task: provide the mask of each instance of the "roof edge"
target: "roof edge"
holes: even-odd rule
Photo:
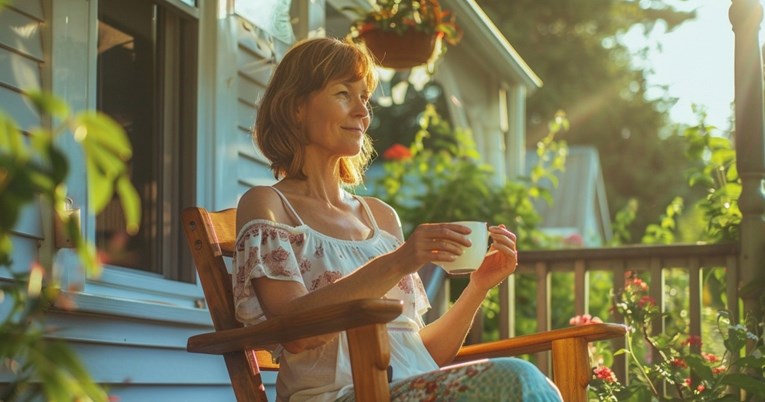
[[[507,64],[511,66],[512,70],[530,92],[541,87],[543,82],[517,52],[475,0],[440,0],[449,6],[457,17],[457,23],[461,25],[466,33],[469,32],[482,38],[487,39],[486,43],[488,46],[478,50],[488,57]]]

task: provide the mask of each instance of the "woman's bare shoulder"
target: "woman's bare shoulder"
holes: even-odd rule
[[[267,186],[255,186],[246,191],[239,200],[237,208],[237,230],[241,229],[245,224],[253,220],[262,219],[279,223],[292,224],[292,220],[286,210],[282,200],[273,187]]]
[[[393,207],[378,198],[366,196],[362,197],[366,202],[370,209],[379,227],[383,230],[397,237],[401,237],[401,224],[397,213]]]

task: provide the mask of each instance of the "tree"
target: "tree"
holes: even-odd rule
[[[544,81],[544,86],[529,97],[527,105],[528,143],[533,144],[546,133],[546,118],[561,109],[566,111],[572,126],[565,138],[570,145],[581,144],[595,145],[599,151],[611,211],[620,210],[633,198],[638,200],[639,206],[632,230],[631,240],[638,243],[645,227],[656,219],[675,196],[686,196],[688,192],[682,172],[687,168],[687,161],[681,157],[685,143],[671,126],[667,111],[671,101],[664,99],[648,99],[645,94],[649,88],[646,79],[648,71],[635,66],[632,62],[634,57],[644,57],[645,52],[634,55],[620,42],[619,35],[635,27],[643,29],[646,34],[657,24],[665,24],[669,30],[694,17],[694,12],[682,12],[660,1],[602,0],[514,0],[479,0],[479,3],[524,59]]]

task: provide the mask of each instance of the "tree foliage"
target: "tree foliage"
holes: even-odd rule
[[[514,0],[478,0],[481,6],[523,58],[544,82],[544,86],[531,95],[527,100],[528,143],[533,144],[546,133],[546,117],[561,109],[566,111],[572,126],[565,139],[572,145],[585,144],[596,146],[599,150],[611,212],[623,209],[633,197],[639,203],[630,239],[638,241],[645,227],[663,213],[665,208],[675,196],[685,196],[688,191],[681,173],[686,169],[687,161],[676,156],[683,154],[683,141],[680,136],[672,134],[667,112],[670,102],[667,98],[650,99],[646,96],[649,86],[646,77],[651,73],[633,62],[645,56],[645,52],[632,53],[621,41],[621,36],[631,29],[640,29],[647,34],[658,24],[664,24],[668,31],[694,17],[694,13],[681,11],[661,1],[603,0]],[[669,188],[673,191],[656,191]]]

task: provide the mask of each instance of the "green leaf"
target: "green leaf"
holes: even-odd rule
[[[104,148],[100,144],[93,142],[84,142],[83,147],[86,159],[90,160],[93,164],[103,175],[113,180],[114,180],[125,171],[126,167],[125,162],[117,155],[111,152],[111,150]]]
[[[99,277],[102,271],[102,266],[100,262],[96,257],[96,250],[92,243],[80,242],[77,246],[76,250],[81,262],[86,270],[88,277]]]
[[[53,144],[50,144],[47,150],[50,162],[51,171],[50,171],[52,180],[55,186],[64,182],[69,172],[69,166],[67,156]]]
[[[25,94],[39,113],[45,115],[50,115],[57,118],[64,119],[69,115],[69,107],[63,100],[48,92],[34,91],[26,92]]]
[[[730,385],[736,387],[741,388],[753,393],[761,398],[765,398],[765,380],[761,378],[755,378],[742,374],[734,374],[725,375],[720,381],[723,385]]]
[[[0,266],[10,266],[11,262],[10,256],[12,255],[13,248],[13,244],[9,235],[5,234],[5,232],[0,232]]]
[[[702,379],[711,382],[713,381],[713,376],[712,369],[707,365],[705,360],[701,356],[694,354],[685,357],[685,360],[691,369],[692,369],[694,374],[698,376]]]
[[[121,200],[125,218],[127,231],[130,234],[135,234],[138,232],[141,216],[140,198],[128,176],[122,175],[117,182],[117,191]]]
[[[89,203],[93,212],[97,214],[101,212],[111,200],[113,196],[113,178],[104,175],[94,164],[91,159],[87,159],[86,164],[88,183]]]
[[[756,370],[758,369],[762,370],[765,365],[765,357],[763,356],[749,355],[738,360],[734,363],[738,366],[752,368]],[[762,380],[765,381],[765,379]]]
[[[84,143],[88,143],[99,146],[98,148],[104,149],[117,156],[123,161],[129,159],[132,155],[132,151],[129,140],[122,127],[112,119],[103,113],[84,112],[77,115],[74,120],[74,127],[75,139]]]
[[[7,150],[12,155],[20,159],[26,159],[28,155],[23,137],[16,124],[13,119],[1,111],[0,112],[0,151]]]
[[[628,350],[624,348],[621,348],[613,353],[614,356],[618,356],[624,354],[628,352]]]

